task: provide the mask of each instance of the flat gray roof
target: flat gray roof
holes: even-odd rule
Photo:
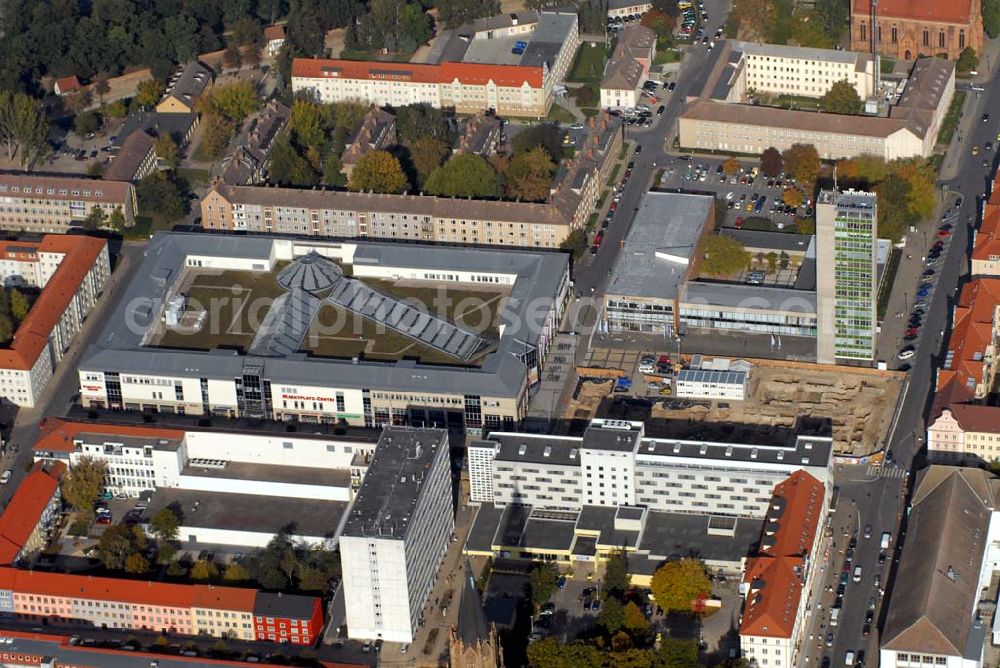
[[[681,298],[682,306],[692,306],[707,305],[746,309],[750,311],[776,311],[812,314],[817,313],[816,292],[773,286],[701,281],[690,281],[683,286]]]
[[[260,533],[277,533],[294,524],[293,534],[320,537],[335,537],[341,518],[348,508],[348,502],[282,497],[262,495],[216,492],[160,487],[154,492],[148,508],[143,513],[142,522],[147,523],[161,509],[171,507],[179,508],[182,526],[196,527]],[[181,535],[180,540],[186,540],[186,536]]]
[[[840,50],[758,43],[730,40],[733,49],[750,55],[781,58],[844,63],[851,64],[866,61],[869,57],[867,53]]]
[[[719,233],[736,239],[746,247],[753,248],[765,248],[780,251],[803,253],[807,252],[814,235],[804,235],[780,232],[774,232],[729,228],[723,228]]]
[[[684,369],[679,372],[676,380],[679,382],[694,382],[715,383],[734,384],[745,385],[747,378],[747,374],[743,372],[693,369]]]
[[[736,518],[733,536],[708,534],[708,526],[713,516],[652,511],[647,521],[639,546],[640,553],[645,553],[648,558],[633,565],[633,558],[629,559],[630,571],[651,573],[665,560],[694,556],[706,561],[738,562],[749,554],[760,538],[764,519]],[[647,572],[639,568],[650,568]]]
[[[676,193],[648,192],[643,198],[617,259],[606,291],[607,295],[618,295],[666,299],[672,299],[687,276],[688,264],[693,256],[698,242],[707,225],[714,224],[709,218],[714,199],[708,196]],[[658,251],[679,258],[675,261],[657,256]]]
[[[448,447],[448,436],[445,430],[402,427],[388,427],[383,431],[344,527],[343,535],[356,537],[405,538],[415,508],[424,488],[424,482],[437,457]]]
[[[798,436],[793,446],[749,444],[739,442],[734,439],[723,441],[650,438],[644,439],[637,453],[640,458],[645,455],[720,461],[752,462],[793,466],[828,467],[832,456],[832,439],[827,437]]]
[[[209,461],[195,458],[189,461],[182,471],[182,475],[209,478],[283,483],[344,488],[350,485],[351,475],[349,469],[327,469],[304,465],[300,466],[274,465],[240,462],[226,462],[223,466],[210,464]]]
[[[567,437],[552,437],[544,435],[507,432],[509,433],[491,433],[487,442],[492,447],[498,442],[501,448],[494,459],[499,462],[515,462],[542,463],[566,466],[579,466],[579,449],[582,445],[581,440]]]
[[[503,333],[494,351],[486,355],[478,367],[437,366],[406,360],[388,362],[310,357],[303,352],[275,358],[247,355],[231,350],[194,351],[142,346],[144,334],[157,324],[159,309],[180,274],[188,254],[268,260],[277,238],[167,232],[157,234],[144,251],[144,259],[131,282],[119,290],[113,313],[103,321],[103,328],[83,354],[80,369],[194,378],[232,379],[242,376],[244,364],[263,365],[263,378],[276,382],[381,390],[457,393],[516,397],[525,382],[526,368],[516,356],[538,343],[557,291],[568,278],[568,256],[560,253],[352,241],[354,266],[380,266],[507,273],[517,275],[500,316]],[[295,242],[298,246],[339,248],[344,244],[312,240]]]

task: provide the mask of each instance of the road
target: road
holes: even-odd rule
[[[986,110],[1000,109],[1000,75],[995,73],[983,93],[970,103],[963,126],[959,167],[955,177],[937,184],[946,191],[947,205],[960,193],[964,198],[955,218],[954,237],[938,267],[937,287],[929,301],[923,336],[918,342],[894,428],[888,439],[888,449],[895,464],[881,468],[869,466],[837,466],[835,482],[840,488],[840,502],[831,522],[835,533],[830,540],[828,558],[816,560],[827,566],[817,579],[818,591],[836,583],[850,534],[858,533],[858,544],[852,565],[862,565],[863,577],[861,584],[850,582],[847,586],[838,626],[830,629],[828,622],[833,593],[827,592],[819,599],[822,609],[814,609],[809,628],[814,640],[806,642],[798,665],[815,665],[819,657],[830,657],[833,666],[842,661],[846,652],[864,650],[868,664],[877,663],[878,635],[876,627],[866,639],[862,634],[870,597],[874,594],[873,575],[882,571],[883,587],[887,593],[885,600],[878,600],[875,618],[879,629],[883,623],[886,604],[890,600],[898,549],[905,541],[904,510],[907,496],[912,491],[913,473],[925,464],[922,443],[934,390],[934,369],[942,363],[945,338],[939,333],[949,331],[955,298],[968,276],[973,225],[980,211],[977,195],[986,192],[997,161],[995,153],[985,153],[992,161],[986,169],[981,165],[982,156],[970,157],[971,147],[995,140],[1000,128],[1000,116],[992,113],[988,123],[980,120]],[[892,542],[886,564],[880,568],[878,564],[879,538],[883,531],[891,532]],[[833,648],[815,646],[829,631],[834,633]],[[864,526],[872,526],[872,539],[863,539]],[[839,531],[839,527],[846,527],[847,537]]]

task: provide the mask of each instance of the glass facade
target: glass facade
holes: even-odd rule
[[[871,208],[849,208],[839,207],[835,216],[834,245],[835,342],[835,355],[840,358],[867,360],[873,359],[875,340],[875,305],[877,298],[875,291],[875,243],[875,211]]]

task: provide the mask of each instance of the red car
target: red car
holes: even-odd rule
[[[616,211],[618,204],[616,201],[612,201],[609,208],[610,211]]]
[[[599,247],[601,244],[603,240],[603,233],[599,232],[595,237],[593,244],[595,246]]]
[[[667,365],[671,364],[671,360],[669,356],[665,355],[660,355],[657,361],[657,364],[663,365]]]
[[[951,236],[951,232],[943,229],[938,231],[937,236],[940,238],[946,238]]]
[[[744,218],[741,216],[736,218],[734,225],[735,229],[742,229],[744,222]]]

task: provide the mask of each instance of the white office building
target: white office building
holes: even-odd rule
[[[700,369],[684,369],[679,372],[674,380],[675,388],[675,395],[682,398],[715,399],[741,401],[746,397],[748,374],[742,371],[723,371]]]
[[[348,633],[351,638],[410,643],[422,621],[422,610],[431,591],[454,529],[448,436],[445,430],[407,428],[386,428],[347,520],[340,542]]]
[[[828,437],[799,435],[789,438],[775,434],[771,444],[739,443],[739,434],[730,436],[730,440],[689,440],[645,437],[643,422],[594,420],[581,438],[516,433],[492,432],[486,440],[469,440],[471,502],[490,503],[500,507],[513,504],[553,510],[577,511],[586,506],[608,506],[641,505],[651,510],[681,513],[711,513],[741,517],[764,517],[774,487],[800,468],[828,486],[833,440]]]

